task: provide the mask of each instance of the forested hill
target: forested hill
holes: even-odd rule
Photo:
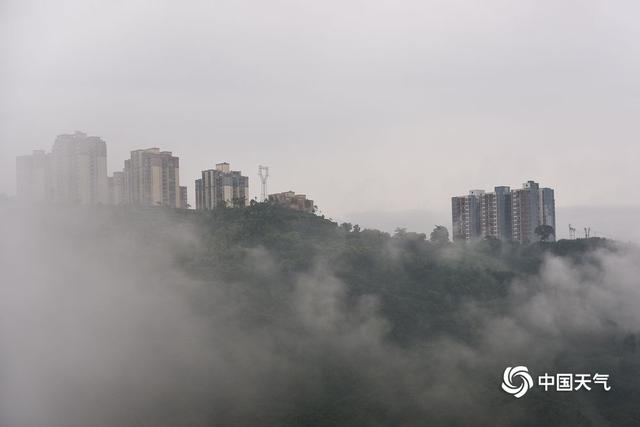
[[[96,223],[104,237],[125,234],[133,235],[155,248],[171,253],[176,266],[187,276],[205,282],[212,280],[241,284],[242,288],[265,291],[277,283],[293,283],[299,275],[320,272],[336,278],[344,283],[347,295],[356,299],[364,295],[373,295],[379,299],[381,311],[390,322],[390,337],[401,342],[419,341],[432,334],[447,334],[466,335],[469,325],[462,325],[456,316],[469,301],[479,304],[492,304],[492,309],[500,310],[514,280],[537,276],[543,263],[550,257],[559,257],[572,264],[597,267],[599,262],[597,255],[603,252],[615,253],[622,250],[616,242],[600,238],[562,240],[555,242],[524,244],[488,240],[471,243],[463,242],[452,243],[435,228],[432,233],[417,233],[399,229],[393,234],[346,223],[340,224],[324,217],[292,210],[268,203],[252,203],[251,207],[240,209],[224,208],[212,211],[172,210],[126,207],[68,208],[57,210],[48,219],[50,228],[58,228],[63,215],[80,216],[79,220],[70,222],[74,234],[83,232],[76,227],[89,227],[87,234],[95,233]],[[269,265],[269,277],[260,276],[264,262]],[[256,261],[256,252],[263,257]]]
[[[297,273],[310,270],[321,261],[327,264],[351,285],[357,289],[383,291],[382,283],[427,283],[431,286],[444,286],[454,294],[464,290],[456,287],[465,284],[466,291],[474,292],[474,283],[487,290],[500,288],[499,284],[518,275],[536,274],[547,255],[565,257],[576,263],[592,262],[593,251],[620,251],[619,243],[602,238],[594,238],[525,244],[487,240],[476,242],[450,242],[447,235],[442,236],[441,227],[434,225],[434,231],[414,232],[399,228],[392,234],[373,229],[363,229],[357,224],[344,223],[340,224],[324,217],[292,210],[266,203],[257,203],[245,209],[221,209],[210,211],[165,210],[152,208],[105,208],[100,215],[110,216],[114,227],[135,225],[146,232],[161,237],[166,234],[174,236],[172,228],[190,226],[205,245],[201,248],[207,255],[207,266],[231,279],[243,278],[242,264],[247,249],[260,248],[269,252],[283,273]],[[185,257],[184,261],[203,267],[197,257],[191,258]]]
[[[205,212],[123,207],[61,208],[41,207],[27,215],[17,206],[6,204],[2,207],[5,241],[13,252],[5,252],[3,267],[25,290],[47,281],[46,289],[64,289],[64,300],[55,301],[56,291],[48,290],[56,305],[52,312],[64,314],[70,305],[82,306],[81,331],[74,330],[75,321],[53,329],[54,321],[29,323],[45,329],[47,337],[73,333],[73,346],[91,329],[90,342],[108,343],[108,351],[92,354],[90,364],[118,367],[92,396],[72,392],[74,406],[90,408],[99,401],[107,425],[132,425],[144,412],[145,425],[632,425],[639,423],[640,364],[638,357],[640,258],[635,248],[596,238],[523,245],[490,240],[466,244],[448,242],[440,228],[426,234],[398,230],[393,235],[267,204]],[[545,393],[537,388],[518,400],[499,389],[504,368],[517,365],[527,365],[533,374],[561,372],[610,373],[614,389],[610,392]],[[63,411],[62,422],[49,425],[82,425],[82,413]],[[14,255],[22,250],[37,274],[32,280]],[[69,354],[69,347],[52,347],[47,366],[55,364],[55,354]],[[24,295],[11,306],[29,301]],[[75,371],[70,370],[69,377],[80,382]],[[64,377],[66,358],[58,370]],[[78,347],[79,360],[86,349]],[[127,326],[114,331],[112,324]],[[107,408],[131,408],[113,412]]]

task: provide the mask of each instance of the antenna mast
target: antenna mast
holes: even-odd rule
[[[270,167],[266,166],[259,165],[258,173],[261,181],[261,201],[263,202],[267,200],[267,181],[269,177],[269,168]]]

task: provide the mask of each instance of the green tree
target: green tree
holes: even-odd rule
[[[406,237],[407,232],[406,228],[401,227],[397,227],[394,231],[394,237],[399,238],[403,238],[405,235]]]
[[[556,233],[553,227],[549,225],[545,224],[540,224],[542,225],[539,225],[535,228],[534,233],[539,237],[541,241],[545,242],[546,241],[552,236]]]
[[[449,234],[448,229],[444,226],[440,225],[436,225],[434,229],[430,235],[430,241],[435,244],[440,245],[444,245],[449,243]]]

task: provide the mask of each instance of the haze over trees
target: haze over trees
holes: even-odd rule
[[[245,209],[218,209],[208,212],[122,207],[73,208],[44,207],[26,212],[8,202],[0,206],[3,239],[0,248],[3,276],[0,299],[0,425],[146,425],[193,426],[222,425],[636,425],[640,411],[635,403],[640,383],[638,354],[639,250],[597,238],[521,245],[490,240],[469,244],[450,244],[446,228],[438,225],[429,235],[398,229],[394,235],[258,202]],[[518,400],[499,389],[505,366],[526,365],[533,372],[610,373],[612,392],[556,393],[533,390]]]
[[[535,228],[534,233],[539,237],[541,241],[546,242],[549,238],[555,234],[555,231],[553,227],[549,225],[545,224],[540,224],[542,225],[539,225]]]

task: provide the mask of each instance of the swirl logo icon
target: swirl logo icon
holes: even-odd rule
[[[513,395],[517,398],[522,397],[529,389],[533,387],[533,380],[528,371],[528,368],[524,366],[517,366],[515,367],[507,367],[504,372],[503,376],[502,389],[506,392]],[[519,382],[519,384],[515,386],[514,382]]]

